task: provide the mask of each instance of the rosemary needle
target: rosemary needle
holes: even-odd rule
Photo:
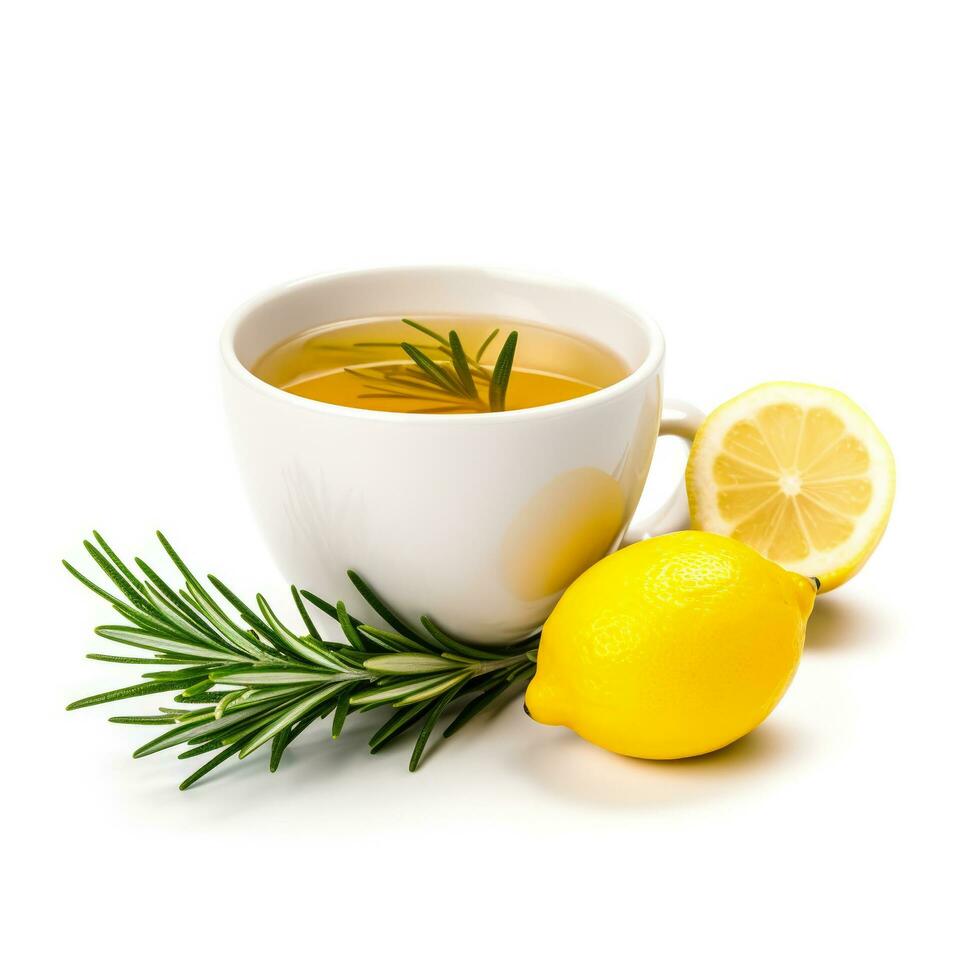
[[[517,332],[513,330],[508,337],[501,349],[494,367],[490,386],[489,401],[491,411],[504,411],[506,394],[516,351],[518,336]]]

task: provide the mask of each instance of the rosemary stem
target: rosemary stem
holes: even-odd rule
[[[496,660],[482,661],[469,668],[470,672],[474,677],[484,675],[510,667],[527,658],[525,654],[521,653],[504,659]]]

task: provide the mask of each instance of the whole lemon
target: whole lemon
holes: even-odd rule
[[[538,668],[525,696],[528,713],[539,723],[568,726],[590,742],[617,753],[647,759],[671,759],[697,755],[721,748],[756,728],[779,702],[797,668],[817,588],[812,580],[787,571],[736,540],[700,531],[686,531],[646,540],[612,554],[591,567],[568,588],[544,626],[538,654]]]

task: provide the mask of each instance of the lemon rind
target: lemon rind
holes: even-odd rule
[[[890,447],[867,413],[843,393],[831,388],[797,382],[772,382],[757,386],[726,402],[709,415],[694,439],[686,473],[692,528],[731,536],[739,521],[728,521],[720,514],[717,501],[717,488],[712,471],[715,459],[723,450],[724,437],[736,422],[754,417],[762,407],[788,401],[804,409],[825,408],[837,415],[845,425],[844,435],[851,434],[864,444],[869,454],[868,476],[872,486],[872,496],[865,511],[857,517],[849,515],[855,524],[853,533],[837,547],[824,551],[812,550],[803,560],[779,562],[788,570],[821,579],[821,592],[829,591],[853,575],[871,555],[882,535],[890,515],[895,489],[895,465]]]

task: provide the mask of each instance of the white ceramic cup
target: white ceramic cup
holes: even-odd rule
[[[688,517],[682,485],[658,512],[630,523],[649,472],[658,432],[691,439],[704,416],[688,404],[669,401],[662,421],[663,337],[657,327],[610,297],[578,285],[480,269],[427,267],[384,269],[315,277],[274,289],[237,311],[221,338],[226,408],[248,495],[274,557],[288,580],[331,601],[343,598],[357,617],[377,622],[348,581],[346,570],[355,569],[410,623],[427,613],[447,631],[483,643],[511,642],[540,627],[564,590],[583,570],[624,543],[685,526]],[[252,375],[250,368],[266,350],[293,334],[326,323],[369,316],[417,316],[429,314],[485,314],[534,321],[601,342],[624,359],[631,373],[617,384],[576,399],[529,409],[463,416],[390,413],[325,404],[284,392]]]

